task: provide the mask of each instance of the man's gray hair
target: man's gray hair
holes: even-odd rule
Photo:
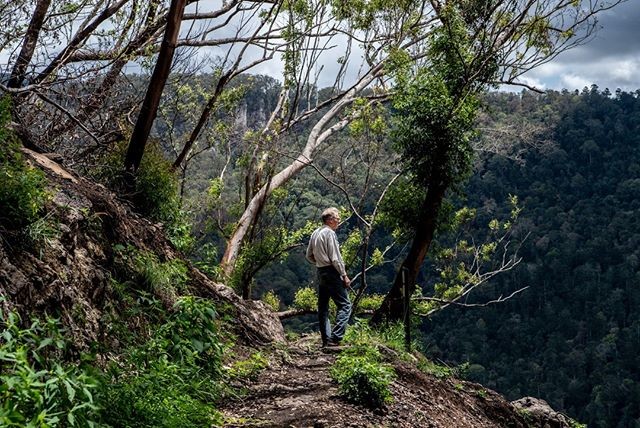
[[[332,218],[339,218],[340,214],[338,209],[334,207],[329,207],[331,208],[328,208],[323,211],[321,216],[323,223],[325,223]]]

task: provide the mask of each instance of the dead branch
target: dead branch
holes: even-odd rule
[[[452,300],[447,300],[439,298],[431,297],[426,297],[412,298],[412,300],[417,301],[432,301],[443,304],[449,305],[449,304],[458,306],[471,308],[472,307],[485,307],[494,304],[498,303],[502,303],[512,298],[516,295],[524,291],[530,287],[528,285],[513,292],[505,297],[502,295],[496,299],[492,300],[482,303],[463,303],[458,301]],[[429,312],[428,314],[422,316],[429,316],[434,312]]]

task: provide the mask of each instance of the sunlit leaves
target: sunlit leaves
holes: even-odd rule
[[[341,251],[345,264],[348,266],[353,264],[357,256],[357,253],[360,247],[362,236],[360,230],[356,229],[350,233],[348,237],[341,246]]]
[[[309,287],[305,287],[296,291],[294,299],[293,306],[298,309],[304,310],[308,310],[312,311],[317,310],[317,294],[314,288]]]

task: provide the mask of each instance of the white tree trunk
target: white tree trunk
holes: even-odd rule
[[[312,162],[313,156],[317,149],[332,135],[345,127],[353,119],[347,116],[326,129],[329,124],[344,108],[355,100],[360,92],[370,84],[378,75],[382,67],[382,62],[372,69],[322,116],[314,126],[309,134],[306,145],[299,156],[291,163],[271,178],[251,199],[239,220],[233,233],[227,244],[221,263],[225,276],[229,277],[233,271],[242,244],[250,228],[257,220],[261,207],[274,190],[285,184],[293,177]]]

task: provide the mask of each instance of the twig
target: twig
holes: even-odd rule
[[[448,300],[439,298],[431,297],[424,297],[414,298],[411,300],[420,301],[432,301],[448,305],[454,305],[464,307],[484,307],[488,306],[492,304],[501,303],[506,301],[529,288],[528,286],[516,290],[509,295],[505,297],[501,296],[496,299],[482,303],[464,303],[453,300]]]
[[[70,112],[58,103],[45,95],[37,91],[33,92],[40,98],[52,105],[61,111],[65,114],[75,123],[83,129],[97,144],[101,144],[100,140],[77,118]]]

